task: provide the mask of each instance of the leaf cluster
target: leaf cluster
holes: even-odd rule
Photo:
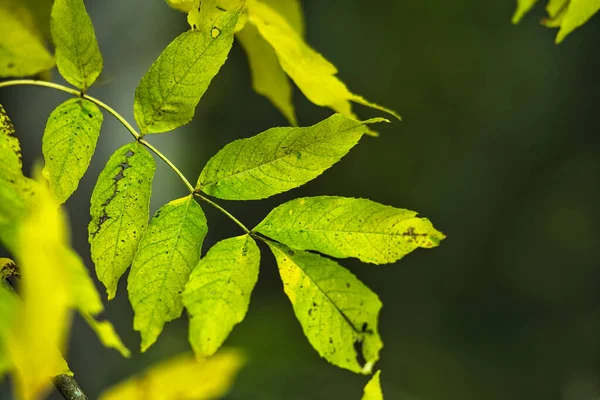
[[[42,141],[44,168],[34,181],[23,175],[19,143],[5,110],[0,108],[0,161],[5,165],[0,174],[0,240],[13,254],[23,277],[18,298],[0,287],[6,323],[0,324],[0,371],[14,370],[22,399],[37,399],[48,390],[48,377],[69,371],[63,358],[72,309],[80,312],[106,345],[129,355],[109,322],[94,319],[104,307],[82,262],[69,245],[67,221],[60,207],[76,191],[92,160],[103,122],[103,110],[115,116],[130,132],[134,139],[114,152],[98,177],[90,201],[89,244],[96,275],[106,288],[108,300],[115,297],[119,280],[128,269],[127,293],[134,312],[133,328],[141,334],[141,351],[145,351],[157,341],[166,323],[180,317],[185,309],[190,320],[189,340],[198,360],[184,355],[106,392],[102,399],[125,398],[174,398],[182,393],[195,398],[211,398],[223,394],[243,360],[234,351],[215,354],[247,312],[260,269],[262,242],[276,259],[284,290],[308,341],[319,354],[333,365],[361,374],[371,374],[383,344],[377,327],[382,301],[360,279],[338,263],[337,259],[354,258],[370,264],[392,264],[418,248],[435,248],[444,237],[428,220],[410,211],[359,198],[320,196],[295,199],[277,206],[252,230],[217,203],[218,199],[241,201],[264,199],[298,187],[314,179],[339,162],[366,134],[373,134],[371,125],[388,121],[382,117],[362,121],[353,113],[352,102],[397,116],[394,112],[352,93],[337,76],[337,68],[305,42],[302,13],[298,0],[224,0],[168,1],[173,7],[188,13],[189,30],[176,37],[159,56],[137,86],[133,108],[138,131],[110,107],[86,93],[102,72],[103,62],[93,27],[82,0],[56,0],[52,9],[50,29],[56,52],[52,57],[43,46],[43,37],[21,15],[22,7],[0,8],[15,27],[13,34],[0,30],[0,50],[8,49],[8,56],[0,52],[0,76],[27,76],[47,70],[55,61],[60,73],[74,88],[36,81],[28,82],[74,94],[50,114]],[[200,101],[224,63],[236,37],[247,52],[256,92],[269,98],[290,122],[290,127],[276,127],[226,145],[207,162],[193,186],[169,159],[147,141],[149,135],[169,132],[190,122]],[[151,218],[149,208],[155,169],[155,156],[172,168],[189,190],[189,195],[166,203]],[[215,207],[242,228],[242,235],[219,241],[202,256],[202,246],[209,229],[202,205]],[[291,99],[291,80],[314,104],[331,108],[336,113],[313,126],[299,127]],[[365,399],[382,398],[378,371],[365,389]],[[10,40],[32,46],[26,56],[17,52]],[[157,382],[167,379],[179,390],[170,393]],[[191,385],[191,376],[204,375],[207,383]],[[40,357],[26,357],[26,348],[35,348]]]

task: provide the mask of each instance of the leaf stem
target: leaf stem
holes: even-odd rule
[[[112,108],[103,102],[95,98],[77,90],[55,83],[37,80],[25,79],[20,80],[11,80],[3,82],[0,82],[0,88],[5,87],[21,85],[29,85],[46,87],[65,92],[74,95],[74,96],[83,98],[95,104],[104,109],[111,114],[125,126],[136,140],[139,140],[141,137],[139,133],[117,112]]]
[[[136,140],[155,154],[175,172],[190,192],[196,197],[209,204],[224,214],[239,226],[248,234],[252,233],[247,227],[230,213],[222,207],[208,198],[197,192],[180,170],[161,152],[155,147],[145,140],[118,112],[103,102],[80,91],[55,83],[37,80],[27,79],[20,79],[18,80],[11,80],[0,82],[0,88],[12,86],[25,85],[29,85],[46,87],[65,92],[77,97],[80,97],[94,103],[114,116],[119,121],[123,124]]]
[[[193,192],[194,196],[209,204],[220,211],[226,215],[234,222],[239,226],[248,234],[252,233],[251,232],[247,227],[230,213],[222,207],[208,198],[201,194],[197,192]]]
[[[153,152],[171,168],[179,177],[191,193],[194,193],[194,188],[183,174],[165,155],[152,145],[143,139],[139,139],[138,142],[146,147]]]

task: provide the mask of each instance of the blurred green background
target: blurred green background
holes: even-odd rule
[[[324,176],[299,189],[259,202],[220,202],[249,226],[258,222],[275,206],[294,197],[327,194],[370,198],[382,203],[418,211],[449,236],[438,249],[419,250],[394,265],[376,267],[346,260],[342,262],[380,295],[384,305],[379,326],[385,344],[380,363],[385,399],[428,400],[596,400],[600,398],[600,239],[599,217],[600,191],[600,17],[596,17],[557,46],[553,44],[555,32],[537,24],[544,13],[542,1],[517,27],[510,24],[514,1],[442,0],[408,1],[304,0],[308,42],[339,67],[341,77],[354,92],[401,112],[405,121],[381,127],[381,138],[367,138]],[[309,346],[284,294],[272,255],[263,250],[261,273],[246,320],[234,330],[226,345],[244,348],[249,359],[228,400],[360,399],[367,378],[330,366]],[[134,88],[163,48],[186,27],[185,16],[168,8],[161,0],[86,1],[105,60],[104,73],[90,94],[106,102],[132,121]],[[193,182],[208,159],[227,143],[286,122],[269,102],[251,91],[246,56],[236,43],[228,61],[198,106],[194,122],[173,132],[147,138],[171,158]],[[84,390],[95,400],[103,389],[160,360],[188,349],[186,318],[170,323],[159,340],[147,353],[123,360],[115,351],[105,349],[81,319],[75,319],[68,360]],[[13,87],[0,90],[0,100],[15,123],[28,167],[41,158],[41,138],[48,115],[67,95],[39,87]],[[90,196],[94,182],[112,151],[131,140],[126,130],[107,114],[96,154],[78,192],[67,202],[75,246],[91,268],[87,238]],[[122,278],[117,298],[108,304],[105,316],[114,322],[127,345],[136,350],[140,340],[132,328],[132,314]],[[160,161],[154,185],[152,210],[186,193],[184,186]],[[210,229],[203,251],[222,238],[240,234],[239,227],[206,206]],[[313,106],[296,90],[296,102],[301,125],[310,125],[328,116],[331,111]],[[6,382],[0,391],[0,399],[11,399]],[[361,117],[378,115],[362,108]],[[63,82],[56,72],[52,80]]]

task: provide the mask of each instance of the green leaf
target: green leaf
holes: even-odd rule
[[[556,38],[556,43],[558,44],[562,42],[568,34],[585,23],[595,14],[600,10],[600,0],[571,0],[568,6],[568,8],[562,20],[561,26]]]
[[[46,48],[34,22],[33,17],[25,6],[16,1],[2,1],[0,5],[0,47],[0,78],[7,77],[20,77],[31,76],[50,69],[54,66],[55,61]]]
[[[61,75],[71,84],[84,91],[92,85],[100,74],[103,67],[103,61],[96,38],[93,26],[84,4],[83,0],[55,0],[52,10],[51,19],[51,31],[56,50],[56,62]]]
[[[99,177],[91,197],[91,219],[88,229],[88,238],[91,245],[91,255],[96,267],[97,276],[106,287],[109,300],[115,297],[118,280],[132,262],[140,240],[148,224],[151,187],[155,169],[155,163],[152,157],[140,143],[135,142],[126,145],[117,150],[111,157]]]
[[[172,130],[190,122],[193,117],[197,105],[212,80],[226,60],[233,42],[233,34],[240,10],[222,12],[211,27],[205,27],[201,30],[191,30],[180,35],[166,48],[141,81],[135,92],[134,115],[142,133],[158,133]]]
[[[366,124],[387,121],[379,118],[362,122],[350,119],[340,114],[336,114],[313,126],[300,128],[273,128],[250,138],[237,140],[227,145],[208,161],[200,176],[196,187],[209,195],[224,199],[235,200],[246,200],[261,199],[296,188],[317,177],[341,159],[359,140],[367,130]]]
[[[363,400],[383,400],[383,396],[380,384],[380,369],[373,376],[367,384],[364,389],[364,393],[362,399]]]
[[[53,111],[48,120],[42,141],[42,150],[44,155],[45,163],[43,174],[50,184],[50,189],[56,199],[60,203],[64,203],[77,188],[80,180],[86,172],[94,152],[103,120],[103,115],[95,104],[82,98],[73,98],[60,105]]]
[[[419,247],[426,248],[436,247],[446,237],[434,228],[427,218],[418,218],[416,212],[383,205],[370,200],[329,196],[294,199],[275,208],[254,230],[298,250],[314,250],[338,258],[355,257],[364,262],[379,264],[393,263]]]
[[[183,293],[183,301],[190,316],[189,339],[197,357],[205,357],[213,355],[226,339],[235,325],[243,320],[248,309],[251,294],[258,278],[260,258],[260,252],[254,240],[248,235],[241,236],[224,240],[214,245],[200,261],[193,271]]]
[[[246,28],[237,34],[241,44],[247,54],[252,74],[252,84],[255,91],[260,94],[266,97],[277,107],[293,126],[298,126],[292,99],[292,87],[287,76],[279,64],[277,57],[272,47],[260,35],[255,26],[247,24]]]
[[[517,0],[517,8],[514,14],[513,13],[512,22],[513,24],[517,24],[530,9],[534,6],[537,1],[538,0]]]
[[[3,165],[0,169],[0,240],[7,249],[14,252],[16,233],[18,222],[24,214],[26,210],[26,206],[35,199],[36,187],[36,182],[23,176],[22,172],[21,151],[19,142],[15,135],[15,130],[13,125],[2,106],[0,104],[0,165]]]
[[[7,172],[14,173],[21,173],[22,169],[21,150],[19,141],[15,135],[15,130],[13,125],[5,110],[1,104],[0,106],[0,163],[2,166],[2,170],[5,174]]]
[[[390,114],[399,119],[399,115],[392,110],[368,101],[362,97],[349,91],[345,84],[335,76],[337,72],[336,67],[305,43],[303,39],[285,19],[269,6],[257,1],[249,5],[249,22],[255,25],[262,36],[274,49],[279,59],[280,64],[283,69],[303,92],[310,101],[317,105],[329,107],[338,112],[354,118],[350,101],[355,102]]]
[[[165,323],[179,317],[183,310],[183,304],[180,297],[190,273],[200,258],[201,247],[208,230],[205,214],[192,195],[171,202],[162,207],[156,212],[143,236],[133,262],[128,281],[129,298],[135,312],[134,329],[140,332],[142,337],[141,350],[145,351],[156,341],[162,330]]]
[[[268,244],[276,258],[286,294],[290,300],[297,318],[302,326],[304,333],[313,347],[321,356],[334,365],[358,373],[369,374],[379,357],[379,352],[383,345],[378,332],[378,315],[382,305],[376,294],[369,289],[351,273],[332,260],[305,251],[294,251],[284,245],[268,241]]]

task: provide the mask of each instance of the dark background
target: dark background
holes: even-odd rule
[[[600,398],[600,337],[599,201],[600,19],[598,15],[556,47],[553,43],[555,32],[537,24],[544,13],[542,1],[517,27],[510,24],[514,1],[446,0],[408,1],[304,0],[308,42],[339,67],[341,77],[355,93],[401,112],[405,121],[381,127],[381,138],[365,138],[347,157],[320,178],[299,189],[259,202],[220,202],[251,227],[273,207],[293,197],[324,194],[363,197],[419,212],[449,236],[438,249],[417,251],[395,265],[377,267],[347,260],[343,262],[380,296],[384,304],[379,327],[385,344],[380,363],[385,399],[428,400],[596,400]],[[272,255],[263,250],[261,273],[246,320],[236,328],[225,345],[242,347],[250,360],[227,399],[359,399],[367,378],[331,366],[310,348],[283,292]],[[185,16],[168,8],[161,0],[86,1],[105,60],[104,72],[90,94],[110,104],[132,122],[134,88],[163,48],[186,27]],[[171,158],[193,183],[209,157],[230,141],[287,123],[269,102],[251,91],[246,56],[236,43],[227,62],[200,103],[194,122],[173,132],[147,138]],[[89,328],[77,317],[71,336],[69,362],[83,388],[94,400],[102,390],[157,361],[188,349],[186,318],[168,324],[159,340],[147,353],[123,360],[115,351],[104,349]],[[15,123],[28,167],[41,158],[41,138],[48,115],[68,95],[40,87],[13,87],[0,90],[0,100]],[[89,199],[94,182],[112,151],[131,139],[127,131],[107,113],[96,155],[79,191],[67,202],[74,245],[91,267],[87,237]],[[132,315],[123,277],[116,299],[107,304],[106,317],[114,322],[127,345],[137,353],[139,338],[132,328]],[[158,161],[151,209],[187,193],[175,174]],[[204,205],[210,228],[204,251],[217,241],[241,233],[238,226]],[[313,106],[296,89],[296,104],[301,125],[310,125],[328,116],[331,111]],[[380,115],[360,108],[361,117]],[[9,399],[6,381],[0,399]],[[53,81],[63,82],[55,71]]]

